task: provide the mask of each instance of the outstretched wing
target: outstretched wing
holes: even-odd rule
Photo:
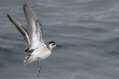
[[[29,45],[30,45],[30,41],[29,36],[27,30],[22,26],[24,25],[22,25],[16,21],[8,14],[7,15],[8,19],[15,25],[16,29],[20,32],[27,43]]]
[[[31,43],[31,47],[29,48],[33,49],[37,48],[41,46],[42,48],[42,46],[46,46],[43,40],[41,26],[40,21],[37,19],[35,15],[33,15],[33,13],[31,9],[27,3],[23,5],[23,8],[26,19],[29,27],[29,36]]]

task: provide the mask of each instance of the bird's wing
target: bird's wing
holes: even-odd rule
[[[30,41],[29,36],[27,30],[22,26],[24,25],[22,25],[17,21],[15,21],[8,13],[7,15],[8,19],[15,25],[16,29],[20,32],[27,43],[29,45],[30,45]]]
[[[30,36],[29,35],[31,42],[31,49],[34,49],[39,47],[39,46],[43,47],[41,46],[46,46],[43,40],[42,32],[41,27],[40,21],[37,19],[35,15],[33,15],[33,12],[27,3],[26,2],[23,6],[24,13],[29,27],[30,29],[29,28]]]

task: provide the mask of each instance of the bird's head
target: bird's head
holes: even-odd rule
[[[54,49],[52,48],[56,47],[56,42],[54,41],[50,41],[48,44],[48,48],[50,49]]]

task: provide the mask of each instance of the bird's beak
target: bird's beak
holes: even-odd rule
[[[56,47],[61,48],[62,46],[63,45],[58,45],[60,44],[56,45]]]

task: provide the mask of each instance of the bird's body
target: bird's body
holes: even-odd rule
[[[43,37],[41,28],[42,24],[41,26],[39,19],[38,20],[34,14],[33,16],[33,13],[31,9],[28,4],[24,4],[23,7],[24,12],[27,23],[27,26],[23,25],[20,23],[14,20],[9,14],[7,15],[9,19],[15,26],[20,33],[21,33],[25,40],[27,44],[27,48],[28,47],[25,51],[25,56],[24,63],[28,64],[34,62],[45,59],[51,55],[52,51],[53,48],[56,47],[56,43],[54,41],[50,41],[48,45],[46,45],[43,39]]]
[[[39,49],[35,49],[30,55],[31,56],[27,55],[25,60],[24,61],[24,62],[31,63],[36,61],[45,59],[49,56],[50,56],[52,51],[47,48],[37,48]]]

